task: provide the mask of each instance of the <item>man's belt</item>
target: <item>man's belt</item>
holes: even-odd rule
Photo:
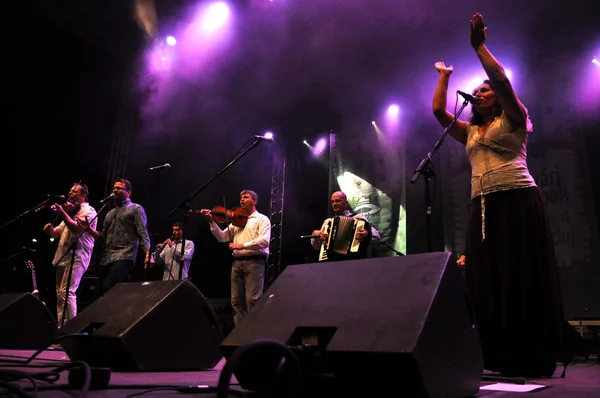
[[[234,256],[234,261],[244,261],[257,260],[261,259],[264,261],[266,261],[267,256],[263,254],[256,254],[258,255],[242,256],[237,256],[239,257]]]

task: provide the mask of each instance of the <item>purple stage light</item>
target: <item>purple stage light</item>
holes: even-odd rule
[[[177,40],[172,36],[168,36],[166,39],[166,43],[171,46],[175,46],[177,42]]]
[[[315,150],[316,150],[321,153],[325,153],[325,151],[327,144],[327,139],[325,138],[320,138],[315,145]]]
[[[213,32],[223,25],[227,19],[229,14],[229,9],[227,5],[223,2],[219,2],[211,6],[208,10],[204,17],[203,22],[203,29],[208,32]]]

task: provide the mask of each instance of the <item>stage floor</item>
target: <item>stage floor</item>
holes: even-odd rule
[[[126,397],[135,395],[152,396],[179,396],[190,395],[174,390],[178,387],[195,386],[203,385],[213,387],[217,386],[221,371],[225,363],[223,358],[215,368],[207,371],[179,372],[112,372],[109,388],[101,390],[90,390],[86,396],[91,397]],[[527,384],[542,385],[546,387],[532,392],[512,392],[480,390],[474,397],[522,397],[533,394],[536,398],[596,398],[600,397],[600,366],[597,362],[596,357],[592,356],[586,360],[576,361],[568,367],[565,378],[559,378],[563,367],[558,365],[553,377],[549,379],[534,379],[526,380]],[[71,361],[60,346],[53,346],[40,354],[25,367],[11,362],[27,360],[35,352],[28,350],[0,350],[0,371],[13,370],[31,373],[48,371]],[[45,397],[77,396],[79,391],[69,388],[68,371],[63,371],[58,380],[52,383],[38,380],[38,393],[34,396]],[[232,376],[229,396],[252,396],[244,393],[244,391]],[[481,387],[499,382],[486,380],[492,374],[485,371]],[[206,397],[218,397],[216,392],[203,391],[192,395]],[[389,397],[408,395],[402,393],[402,387],[398,385],[396,390],[390,392]],[[25,379],[18,382],[21,387],[30,388],[33,384]],[[3,391],[0,385],[0,396]]]

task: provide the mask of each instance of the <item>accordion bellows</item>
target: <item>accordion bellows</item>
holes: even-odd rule
[[[327,238],[321,248],[319,256],[319,261],[327,261],[357,258],[364,258],[371,236],[361,242],[355,239],[356,231],[362,228],[366,229],[370,232],[370,225],[366,220],[345,216],[337,216],[330,219],[325,231]]]

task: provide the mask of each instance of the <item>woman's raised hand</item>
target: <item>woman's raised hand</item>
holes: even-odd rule
[[[480,13],[476,13],[470,21],[470,38],[471,46],[476,50],[485,42],[487,29],[485,26],[482,15]]]
[[[452,65],[448,66],[446,66],[444,62],[438,61],[440,62],[436,62],[434,66],[435,66],[436,70],[437,70],[441,73],[451,74],[453,70],[453,66]]]

